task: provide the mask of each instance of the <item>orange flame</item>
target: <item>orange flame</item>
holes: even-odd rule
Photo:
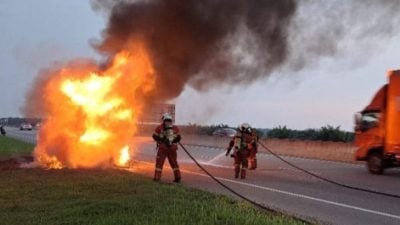
[[[122,148],[120,152],[119,158],[117,164],[119,166],[127,166],[127,165],[130,160],[129,146],[126,146]]]
[[[38,143],[35,149],[35,157],[37,162],[46,167],[53,168],[85,168],[100,167],[115,165],[125,166],[130,158],[128,142],[136,132],[137,115],[140,114],[143,106],[140,96],[154,89],[155,79],[153,67],[144,45],[140,43],[135,43],[130,46],[128,50],[123,51],[115,56],[110,67],[104,70],[99,70],[96,65],[90,64],[68,66],[55,72],[45,86],[43,92],[45,108],[47,115],[38,136]]]

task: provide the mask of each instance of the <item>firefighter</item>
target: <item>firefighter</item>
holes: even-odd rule
[[[1,135],[5,136],[6,134],[6,132],[3,126],[4,125],[0,125],[0,129]]]
[[[258,137],[255,129],[252,129],[252,134],[254,142],[255,142],[254,147],[249,150],[249,155],[248,159],[249,165],[249,170],[255,170],[257,167],[257,160],[256,155],[258,151]]]
[[[174,182],[179,183],[181,180],[181,175],[178,164],[177,159],[177,150],[178,148],[177,143],[180,142],[181,138],[178,127],[173,124],[172,116],[166,112],[162,117],[162,122],[155,130],[155,132],[152,137],[156,141],[158,149],[156,161],[155,171],[154,178],[155,181],[159,181],[161,178],[162,171],[165,160],[167,157],[174,174]]]
[[[239,127],[238,131],[231,141],[230,140],[229,146],[227,149],[226,156],[228,156],[233,147],[235,152],[231,155],[234,159],[234,166],[235,178],[239,178],[239,174],[241,179],[246,179],[246,173],[248,166],[248,158],[250,150],[256,147],[256,142],[255,142],[252,130],[249,124],[244,123]]]

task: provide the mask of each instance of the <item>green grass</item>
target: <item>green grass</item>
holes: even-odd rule
[[[167,224],[182,225],[190,224],[215,225],[225,225],[246,224],[250,225],[267,224],[304,224],[292,218],[278,214],[272,214],[261,211],[244,202],[236,201],[226,197],[178,185],[157,183],[139,175],[119,170],[52,170],[30,169],[0,171],[0,224],[22,224],[26,225],[35,224],[94,224],[103,225],[138,224],[142,225],[153,224],[163,225]]]
[[[21,156],[27,156],[31,155],[34,148],[34,144],[27,143],[11,138],[4,136],[0,136],[0,160],[12,157]]]
[[[267,224],[303,224],[302,222],[280,214],[273,214],[261,211],[246,203],[233,200],[227,197],[177,185],[157,183],[139,175],[119,170],[52,170],[32,169],[0,170],[0,224],[12,225],[27,224],[87,224],[104,225],[137,224],[144,225],[156,224],[165,225],[169,224],[180,225],[192,224],[211,225],[225,225],[246,224],[250,225]],[[0,159],[18,156],[31,155],[34,145],[26,143],[7,137],[0,137]]]

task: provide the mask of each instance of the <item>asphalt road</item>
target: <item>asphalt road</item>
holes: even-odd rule
[[[29,143],[36,143],[36,138],[37,130],[30,130],[32,131],[26,130],[20,131],[19,128],[15,127],[7,127],[9,126],[5,127],[4,128],[6,132],[6,136],[12,137]]]
[[[317,179],[294,169],[268,154],[258,153],[259,167],[256,171],[249,171],[247,180],[233,179],[233,172],[232,159],[224,156],[224,149],[199,147],[187,145],[188,149],[194,157],[206,167],[210,172],[227,185],[243,195],[257,202],[280,211],[309,220],[314,220],[324,224],[353,225],[364,224],[400,224],[400,200],[395,198],[366,193],[336,186]],[[283,157],[287,160],[314,173],[341,183],[383,192],[400,195],[400,171],[396,169],[387,170],[383,176],[370,175],[364,165],[288,157]],[[183,151],[179,149],[178,156],[183,174],[183,184],[213,192],[230,194],[195,166]],[[129,170],[141,173],[151,177],[153,173],[156,152],[154,143],[148,138],[137,138],[132,140],[132,155],[135,159]],[[9,136],[28,141],[35,137],[35,132],[14,130],[9,132],[6,127]],[[172,172],[167,161],[162,180],[170,183],[172,179]]]

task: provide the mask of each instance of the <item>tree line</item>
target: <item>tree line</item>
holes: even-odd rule
[[[41,122],[43,120],[39,118],[30,118],[12,117],[7,117],[5,118],[0,118],[0,123],[1,125],[12,126],[20,126],[22,122],[23,123],[29,123],[32,125],[34,125]]]
[[[313,128],[302,130],[297,130],[288,128],[285,126],[278,126],[271,129],[265,128],[264,129],[260,128],[256,129],[257,134],[260,139],[275,138],[279,139],[300,140],[326,141],[341,142],[353,142],[354,138],[354,133],[345,131],[340,129],[340,126],[335,127],[335,126],[328,125],[320,128]],[[238,129],[235,127],[231,127],[225,124],[213,125],[201,125],[189,123],[188,125],[180,125],[181,132],[185,134],[204,135],[213,135],[216,130],[225,128]],[[42,121],[38,118],[25,118],[9,117],[7,118],[0,118],[0,124],[4,125],[15,126],[19,126],[21,123],[26,122],[30,123],[33,125]],[[153,133],[155,125],[139,125],[139,132],[148,133]]]
[[[298,130],[290,129],[285,126],[280,126],[273,128],[267,132],[266,137],[269,138],[287,139],[294,140],[307,140],[322,141],[345,142],[353,142],[354,138],[354,133],[345,131],[340,129],[340,125],[336,127],[329,125],[316,129],[311,128],[303,130]]]
[[[281,126],[275,127],[271,129],[263,129],[257,128],[256,131],[260,139],[275,138],[279,139],[302,140],[322,141],[345,142],[353,142],[355,133],[341,130],[340,125],[336,127],[329,125],[319,128],[311,128],[303,130],[290,129],[285,126]],[[182,132],[187,134],[208,135],[212,135],[217,130],[223,128],[228,128],[237,129],[224,124],[218,125],[214,125],[206,126],[194,124],[190,124],[185,126],[181,126]]]

